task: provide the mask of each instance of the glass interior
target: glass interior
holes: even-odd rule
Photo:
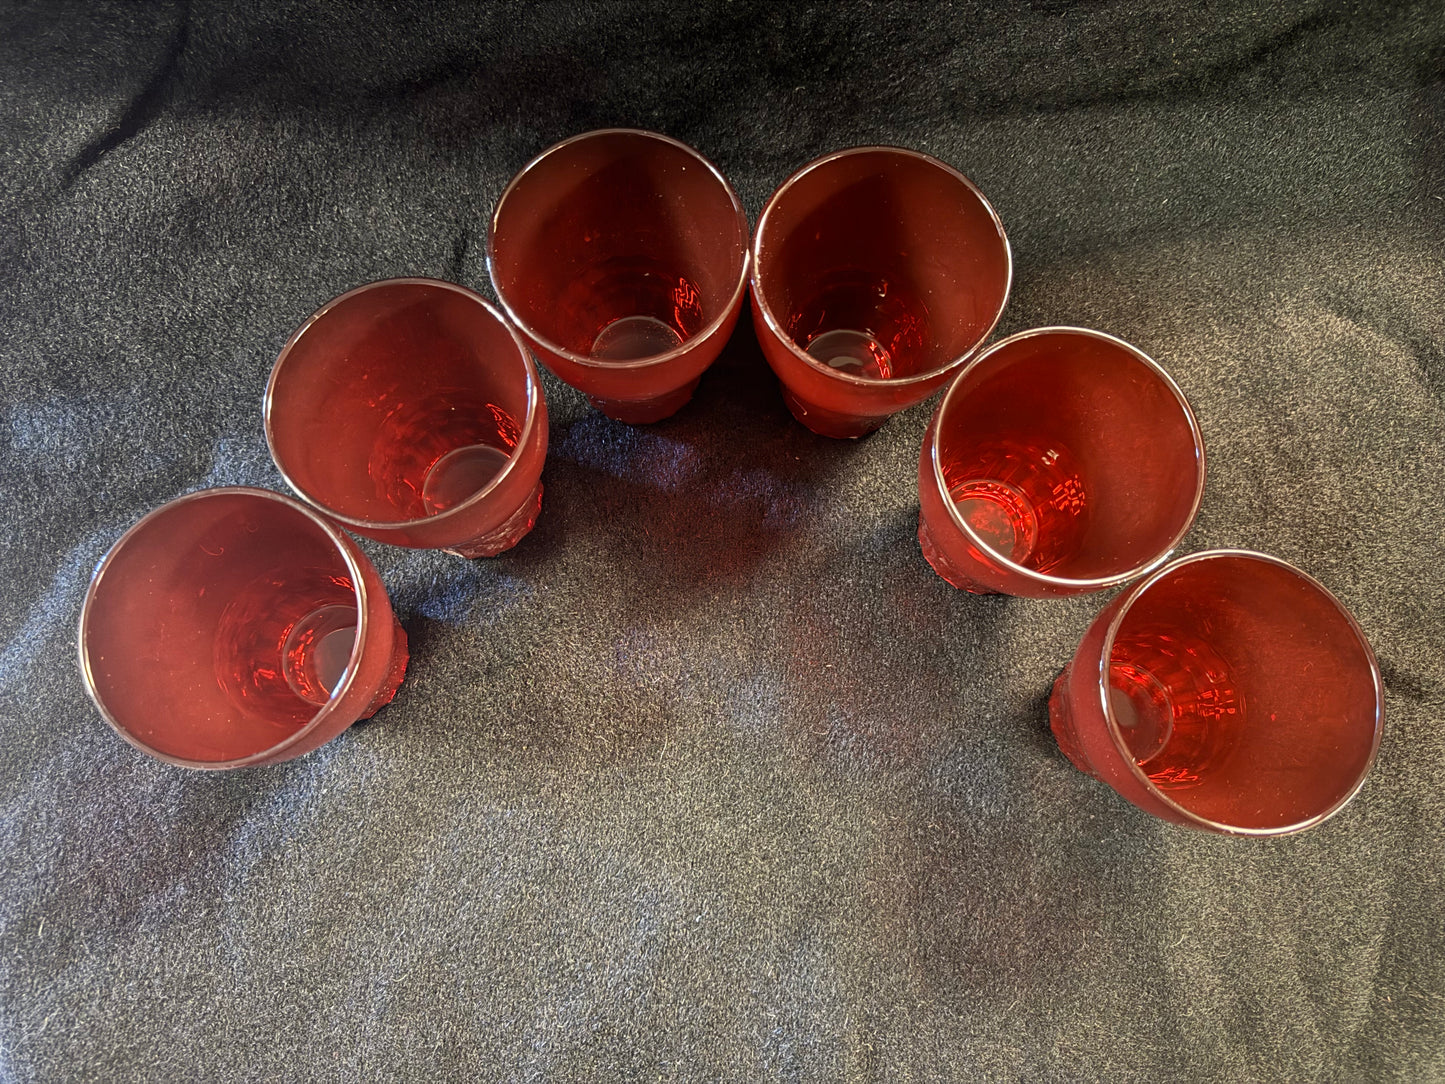
[[[949,391],[938,419],[937,454],[947,492],[959,514],[994,553],[1035,571],[1069,579],[1097,579],[1121,575],[1144,566],[1171,549],[1194,516],[1204,461],[1188,411],[1169,383],[1135,353],[1117,341],[1083,332],[1060,330],[1011,339],[980,359]]]
[[[663,354],[688,341],[728,313],[740,287],[746,260],[748,226],[729,188],[696,154],[671,141],[643,132],[609,130],[571,140],[543,155],[514,180],[497,207],[491,240],[491,269],[495,288],[527,332],[571,354],[597,361],[626,362]]]
[[[311,518],[290,505],[258,495],[223,491],[175,501],[149,516],[123,537],[93,582],[82,635],[85,662],[96,696],[115,723],[143,745],[166,755],[196,762],[225,762],[258,754],[292,737],[313,718],[344,679],[358,632],[358,598],[349,567],[333,540]]]
[[[1244,555],[1224,555],[1182,564],[1149,587],[1130,604],[1118,626],[1110,656],[1108,696],[1113,723],[1142,772],[1174,802],[1198,816],[1223,825],[1258,830],[1288,828],[1329,812],[1351,795],[1374,757],[1380,709],[1370,655],[1359,634],[1332,597],[1302,574],[1278,563]]]
[[[927,157],[880,147],[844,154],[802,172],[782,187],[769,203],[758,244],[757,287],[776,321],[797,347],[824,365],[857,377],[888,379],[926,374],[945,367],[969,352],[991,331],[1005,303],[1010,279],[1008,247],[1001,228],[984,199],[957,175]]]
[[[294,486],[323,508],[352,519],[381,524],[415,521],[446,511],[488,487],[507,466],[526,422],[530,377],[522,351],[505,324],[471,294],[437,283],[394,281],[372,285],[341,297],[310,322],[277,362],[270,398],[270,436],[277,461]]]

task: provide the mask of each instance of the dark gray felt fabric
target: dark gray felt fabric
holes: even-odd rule
[[[528,1081],[1445,1080],[1445,65],[1445,15],[1437,4],[993,5],[571,4],[432,7],[258,2],[135,5],[12,1],[0,6],[0,509],[0,1081],[440,1079]],[[1211,458],[1203,512],[1184,549],[1243,544],[1293,560],[1338,592],[1375,643],[1387,679],[1387,727],[1374,775],[1342,815],[1301,837],[1252,843],[1157,823],[1069,766],[1047,736],[1044,697],[1103,598],[1053,602],[967,596],[932,575],[915,543],[917,454],[932,403],[905,412],[859,443],[817,439],[791,420],[746,326],[677,417],[646,428],[612,423],[547,376],[553,436],[538,527],[512,554],[480,563],[366,543],[412,641],[412,666],[393,706],[299,762],[217,776],[164,767],[119,741],[86,700],[75,668],[75,622],[90,569],[125,526],[170,497],[219,483],[283,487],[262,439],[259,402],[271,361],[290,330],[323,301],[365,280],[419,273],[488,291],[483,244],[490,205],[525,159],[561,137],[608,124],[657,128],[701,148],[734,182],[751,217],[790,170],[822,152],[867,141],[906,144],[957,165],[993,199],[1015,247],[1016,287],[999,333],[1055,322],[1099,327],[1139,345],[1170,369],[1199,412]]]

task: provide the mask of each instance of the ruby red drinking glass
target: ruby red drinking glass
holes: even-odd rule
[[[1008,298],[1012,275],[1011,252],[1002,226],[990,203],[964,175],[926,154],[890,147],[863,147],[833,153],[808,164],[784,182],[766,204],[753,238],[752,317],[763,353],[780,380],[785,401],[796,418],[813,431],[829,437],[858,437],[875,430],[890,415],[927,398],[974,353],[996,326]]]
[[[920,545],[929,564],[948,582],[965,590],[1037,597],[1068,596],[1120,585],[1162,563],[1194,522],[1204,487],[1204,450],[1198,424],[1180,389],[1154,361],[1127,343],[1097,331],[1059,327],[1025,332],[1000,341],[970,363],[944,394],[927,431],[919,463]]]
[[[119,539],[95,569],[82,609],[79,637],[80,667],[88,692],[107,721],[128,742],[158,759],[191,768],[224,769],[282,761],[309,752],[392,700],[403,677],[408,645],[375,569],[349,537],[300,502],[260,489],[238,488],[209,489],[181,497],[146,515]]]
[[[1068,759],[1142,809],[1167,821],[1226,834],[1275,835],[1306,829],[1336,812],[1359,790],[1378,750],[1383,719],[1382,683],[1376,659],[1359,626],[1341,603],[1314,579],[1277,558],[1244,551],[1209,551],[1176,560],[1120,594],[1094,621],[1072,661],[1055,683],[1049,705],[1052,730]]]
[[[645,131],[613,129],[577,135],[542,152],[514,177],[496,205],[490,230],[488,260],[492,281],[502,305],[548,368],[610,417],[629,423],[652,422],[671,415],[689,400],[704,370],[716,359],[731,334],[742,306],[748,261],[748,224],[737,195],[715,166],[691,148],[668,137]]]
[[[337,297],[308,319],[288,340],[274,366],[265,398],[265,433],[278,469],[295,493],[334,520],[360,534],[402,546],[443,549],[467,557],[493,556],[513,546],[532,529],[540,508],[548,431],[547,411],[538,372],[518,334],[486,300],[461,286],[429,279],[407,278],[370,283]]]

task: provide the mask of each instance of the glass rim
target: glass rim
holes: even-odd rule
[[[666,364],[686,354],[698,344],[715,334],[735,311],[750,279],[751,253],[746,212],[734,188],[715,164],[695,148],[670,136],[647,129],[620,127],[610,127],[579,133],[551,145],[534,156],[514,174],[497,200],[490,218],[485,253],[488,277],[502,309],[522,334],[546,351],[579,366],[604,370],[637,370]],[[718,316],[693,335],[667,351],[634,359],[616,360],[599,359],[566,348],[539,333],[509,303],[495,271],[495,241],[498,221],[509,195],[544,160],[574,144],[603,136],[627,136],[664,143],[689,155],[707,170],[722,188],[734,210],[742,239],[742,258],[737,282]]]
[[[80,671],[87,695],[109,726],[124,740],[142,752],[171,765],[201,770],[223,770],[244,767],[272,760],[275,756],[299,743],[336,712],[338,704],[351,689],[357,676],[369,620],[369,592],[362,567],[348,539],[338,528],[303,502],[275,491],[249,486],[227,486],[198,489],[178,496],[147,512],[120,535],[98,562],[91,575],[81,607],[77,643]],[[323,532],[345,563],[352,578],[358,613],[354,640],[344,673],[325,704],[317,706],[310,719],[290,736],[247,756],[221,761],[195,760],[166,753],[146,743],[121,725],[102,699],[91,668],[88,648],[90,616],[102,581],[117,557],[142,530],[183,505],[218,497],[240,496],[278,504],[304,517]]]
[[[1105,341],[1122,349],[1158,377],[1173,395],[1187,420],[1194,443],[1197,467],[1195,490],[1188,516],[1160,554],[1126,571],[1101,577],[1066,577],[1036,570],[1015,562],[994,550],[961,515],[949,495],[940,459],[937,420],[930,455],[935,479],[951,520],[971,542],[1010,572],[1042,585],[1086,591],[1102,590],[1128,582],[1163,565],[1193,526],[1202,505],[1207,470],[1204,440],[1196,416],[1179,386],[1167,371],[1142,350],[1109,333],[1075,326],[1053,325],[1018,332],[996,342],[970,360],[946,389],[937,409],[936,419],[941,420],[957,390],[971,373],[994,355],[1026,339],[1047,335],[1080,335]]]
[[[303,501],[333,520],[363,533],[374,531],[403,531],[421,524],[443,524],[462,517],[477,504],[485,500],[513,471],[537,424],[544,402],[540,375],[525,343],[512,323],[480,294],[459,284],[426,277],[406,276],[377,280],[359,285],[328,301],[303,321],[288,338],[273,365],[263,399],[264,432],[273,462],[285,483]],[[349,515],[334,509],[298,484],[278,456],[273,427],[276,386],[279,374],[293,347],[318,320],[341,303],[373,289],[398,285],[442,288],[454,292],[479,305],[507,332],[516,347],[526,373],[527,407],[517,442],[506,463],[486,485],[462,501],[440,512],[402,520],[368,519]]]
[[[1111,740],[1134,778],[1156,799],[1192,824],[1221,833],[1240,836],[1263,837],[1293,834],[1317,825],[1340,811],[1360,791],[1376,760],[1383,733],[1384,709],[1384,687],[1378,661],[1361,626],[1347,607],[1317,579],[1282,558],[1242,548],[1225,548],[1200,551],[1174,560],[1127,588],[1104,634],[1095,683]],[[1270,564],[1298,578],[1333,606],[1355,638],[1369,667],[1374,694],[1373,736],[1370,750],[1353,784],[1327,808],[1296,823],[1277,827],[1250,828],[1212,820],[1187,809],[1150,781],[1127,747],[1110,703],[1108,678],[1115,637],[1135,603],[1149,590],[1187,565],[1220,559]]]
[[[1013,260],[1010,242],[995,208],[979,188],[958,169],[925,152],[886,144],[849,147],[827,153],[808,162],[789,175],[767,199],[754,230],[751,248],[751,292],[758,312],[769,329],[794,357],[828,378],[860,388],[908,387],[928,382],[967,363],[974,358],[997,327],[1007,306],[1013,284]],[[808,174],[841,159],[866,154],[892,155],[915,159],[942,171],[961,184],[980,201],[993,223],[1003,248],[1005,271],[1002,299],[989,325],[965,352],[941,365],[922,373],[893,378],[866,377],[843,372],[825,364],[802,349],[782,327],[768,302],[760,285],[763,235],[770,215],[785,192]]]

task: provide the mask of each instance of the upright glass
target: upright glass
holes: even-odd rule
[[[1162,563],[1192,525],[1202,499],[1205,451],[1197,421],[1178,386],[1151,358],[1115,337],[1087,329],[1056,327],[1025,332],[1000,341],[970,364],[944,394],[926,434],[919,462],[920,544],[927,561],[949,584],[975,592],[1041,597],[1069,596],[1120,585]]]
[[[515,546],[532,528],[540,509],[549,424],[539,374],[516,330],[484,299],[459,285],[428,279],[408,278],[375,282],[354,289],[326,304],[290,337],[273,367],[264,406],[266,436],[276,465],[293,491],[324,514],[357,533],[404,547],[443,549],[467,557],[493,556]]]
[[[690,399],[701,376],[725,346],[742,308],[748,263],[748,224],[737,195],[716,167],[695,150],[667,136],[640,130],[610,129],[577,135],[542,152],[514,177],[495,206],[488,245],[489,272],[501,304],[547,367],[609,417],[632,423],[654,422],[673,414]]]
[[[1274,835],[1300,831],[1334,814],[1358,791],[1377,753],[1383,720],[1383,692],[1378,665],[1363,632],[1344,606],[1317,581],[1277,558],[1250,552],[1225,550],[1199,553],[1173,562],[1127,589],[1098,616],[1054,687],[1049,705],[1051,726],[1062,751],[1077,766],[1147,812],[1174,823],[1231,835]]]
[[[927,398],[964,364],[995,328],[1008,298],[1012,275],[1011,252],[1002,226],[990,203],[962,173],[928,155],[892,147],[862,147],[833,153],[808,164],[784,182],[766,203],[754,234],[752,289],[754,327],[765,357],[781,382],[784,399],[795,417],[814,432],[831,437],[859,437],[876,429],[892,414]]]
[[[108,723],[131,744],[162,761],[191,768],[224,769],[283,761],[311,751],[390,701],[401,683],[407,660],[407,642],[376,571],[350,538],[300,502],[269,491],[239,487],[200,491],[177,499],[146,515],[117,541],[94,572],[82,609],[79,636],[80,667],[88,692]]]

